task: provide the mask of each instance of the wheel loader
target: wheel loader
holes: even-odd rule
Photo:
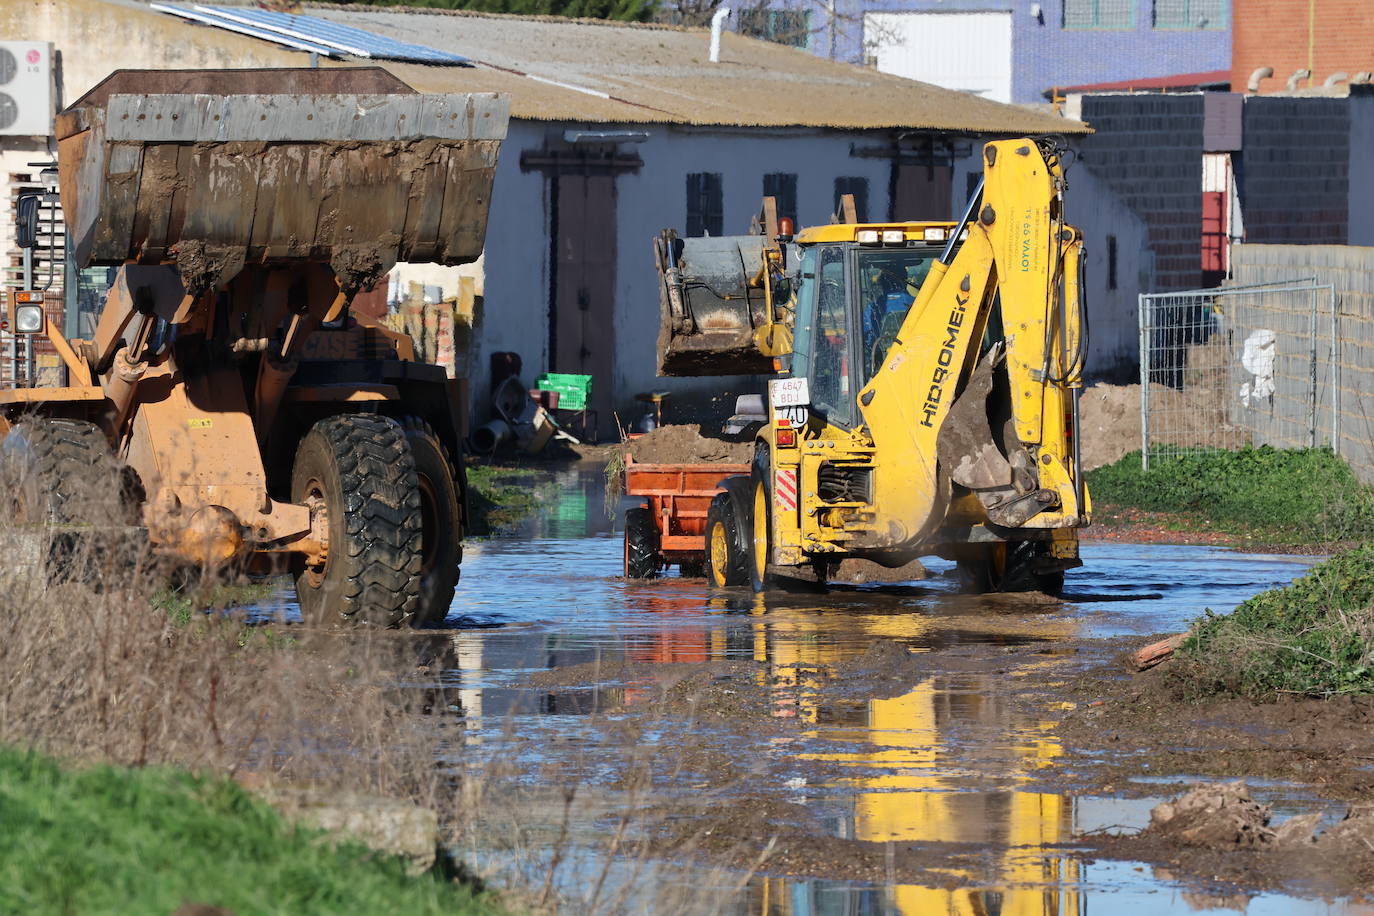
[[[762,592],[778,574],[825,580],[844,558],[864,558],[892,568],[931,554],[955,561],[967,590],[1061,590],[1065,570],[1079,566],[1077,530],[1090,522],[1090,500],[1080,471],[1077,403],[1086,348],[1081,275],[1082,235],[1063,220],[1063,153],[1052,143],[1018,139],[987,143],[982,152],[984,178],[958,222],[842,223],[739,239],[734,281],[715,269],[732,239],[711,239],[709,250],[669,232],[655,242],[662,280],[660,370],[664,374],[729,375],[771,365],[766,421],[758,432],[750,474],[728,477],[708,508],[706,547],[708,577],[715,586],[749,585]]]
[[[446,616],[459,574],[466,488],[461,455],[463,415],[458,383],[441,368],[416,361],[410,339],[351,313],[354,296],[384,280],[397,261],[466,264],[481,255],[498,149],[507,129],[508,101],[493,94],[422,95],[380,68],[295,70],[117,71],[56,118],[60,187],[73,266],[118,266],[91,339],[66,340],[28,290],[12,294],[8,319],[16,333],[47,336],[65,364],[69,387],[0,390],[0,424],[6,456],[23,462],[31,483],[16,494],[20,521],[71,526],[95,525],[101,497],[116,500],[118,521],[142,530],[151,549],[179,563],[258,574],[290,570],[306,621],[392,626],[433,624]]]

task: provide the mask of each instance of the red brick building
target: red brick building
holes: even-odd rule
[[[1310,70],[1310,77],[1300,80],[1298,88],[1320,87],[1332,74],[1345,73],[1347,80],[1362,71],[1374,71],[1374,5],[1367,0],[1232,0],[1232,89],[1243,92],[1256,68],[1273,67],[1273,76],[1260,83],[1261,94],[1283,90],[1291,76],[1298,70]]]

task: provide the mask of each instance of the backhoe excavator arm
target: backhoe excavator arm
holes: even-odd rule
[[[980,201],[977,194],[964,218],[968,234],[955,255],[958,226],[943,257],[933,266],[884,361],[859,396],[859,407],[876,449],[872,503],[881,517],[861,547],[913,547],[928,539],[945,521],[956,486],[975,495],[993,527],[1066,528],[1083,524],[1087,509],[1074,457],[1076,388],[1081,384],[1082,349],[1079,283],[1081,236],[1061,221],[1063,178],[1056,151],[1043,151],[1030,139],[990,142],[984,149],[985,177]]]

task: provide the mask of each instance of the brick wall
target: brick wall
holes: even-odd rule
[[[1172,95],[1145,94],[1084,96],[1081,115],[1097,131],[1080,142],[1081,167],[1087,168],[1145,221],[1150,247],[1155,257],[1154,292],[1195,288],[1201,285],[1201,238],[1203,127],[1203,99],[1200,93]]]
[[[1344,244],[1349,240],[1350,106],[1349,99],[1254,97],[1246,99],[1243,118],[1244,146],[1237,175],[1247,243]]]
[[[1275,76],[1261,83],[1261,92],[1281,91],[1292,72],[1311,66],[1313,77],[1300,86],[1319,85],[1333,72],[1344,71],[1350,75],[1363,70],[1374,71],[1374,20],[1368,0],[1233,0],[1232,87],[1242,91],[1255,68],[1273,66]]]

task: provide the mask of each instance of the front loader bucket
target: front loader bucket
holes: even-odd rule
[[[366,288],[398,262],[471,263],[481,254],[498,149],[507,127],[508,101],[493,94],[421,95],[378,68],[314,70],[118,71],[59,116],[57,129],[62,197],[78,265],[176,262],[188,291],[203,291],[227,282],[246,263],[317,261],[330,263],[346,292]]]
[[[769,322],[768,305],[763,287],[752,282],[759,274],[768,240],[762,235],[681,238],[667,229],[655,239],[655,256],[661,278],[660,293],[659,376],[715,376],[774,373],[773,355],[762,352],[756,340],[756,331]]]

